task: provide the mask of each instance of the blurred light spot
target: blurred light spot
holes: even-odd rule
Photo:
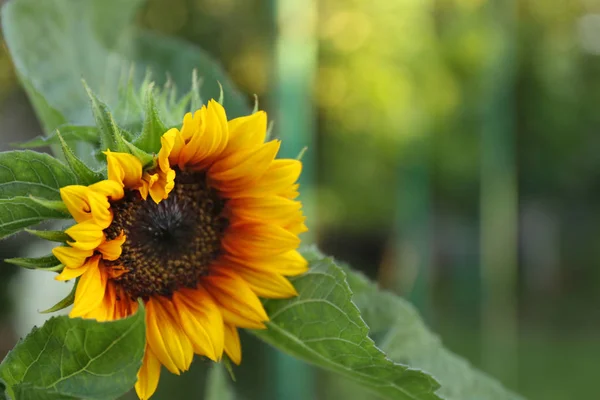
[[[232,62],[231,72],[236,77],[236,81],[251,93],[260,94],[264,93],[266,91],[267,83],[267,73],[268,69],[267,60],[264,53],[261,49],[253,48],[255,49],[248,49],[244,52],[238,55]]]
[[[318,76],[316,90],[316,94],[319,105],[325,108],[339,105],[346,95],[348,87],[346,78],[344,75],[343,71],[337,68],[327,67],[321,67],[318,72]]]
[[[460,6],[463,10],[468,11],[474,11],[481,7],[486,0],[455,0],[458,6]]]
[[[199,9],[203,12],[210,15],[215,16],[222,16],[228,14],[233,10],[234,4],[234,0],[197,0],[196,4]]]
[[[353,11],[341,11],[334,14],[323,23],[322,36],[325,38],[330,39],[335,47],[339,50],[345,52],[352,52],[357,50],[364,45],[371,35],[372,27],[371,21],[365,13]]]
[[[584,51],[592,54],[599,55],[600,53],[600,14],[588,14],[581,17],[578,22],[579,39],[580,45]]]
[[[186,23],[188,15],[187,9],[185,5],[182,1],[171,1],[169,2],[149,2],[147,12],[146,10],[145,18],[150,28],[158,30],[164,33],[174,33],[182,29]]]

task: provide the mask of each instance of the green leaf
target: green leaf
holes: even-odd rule
[[[45,147],[51,145],[60,144],[60,140],[56,132],[59,131],[65,141],[81,141],[91,143],[95,145],[99,145],[99,137],[98,128],[91,126],[84,126],[70,125],[62,125],[50,133],[46,136],[40,136],[26,142],[13,144],[13,146],[25,149]]]
[[[522,397],[504,388],[494,379],[470,366],[468,362],[444,348],[439,338],[429,331],[413,306],[401,298],[389,292],[381,290],[364,276],[344,265],[348,283],[353,293],[353,302],[360,308],[362,318],[370,326],[370,336],[379,338],[377,344],[386,354],[391,359],[431,373],[442,384],[438,394],[448,400],[522,400]],[[308,261],[312,263],[323,259],[323,255],[313,248],[303,252]]]
[[[31,98],[39,97],[65,117],[63,121],[54,122],[36,107],[40,120],[49,127],[45,132],[50,132],[67,121],[77,124],[90,125],[95,121],[89,111],[89,103],[80,82],[81,76],[112,110],[119,110],[118,85],[130,77],[135,86],[140,84],[148,70],[152,71],[158,85],[163,85],[169,72],[173,82],[184,94],[191,85],[192,70],[197,69],[198,75],[203,81],[203,99],[219,98],[218,80],[223,86],[228,116],[234,117],[249,113],[247,101],[234,87],[219,65],[208,54],[197,47],[180,39],[136,29],[132,22],[138,8],[143,4],[143,0],[43,0],[12,0],[4,5],[1,15],[5,39],[20,78]],[[142,114],[134,110],[125,114],[116,113],[118,123],[124,126],[141,126]],[[175,115],[164,114],[159,107],[165,125],[171,126],[182,121],[183,113]],[[131,65],[134,71],[130,74]]]
[[[412,305],[391,293],[379,290],[373,283],[358,273],[348,271],[348,281],[355,295],[354,300],[361,310],[363,318],[371,327],[371,333],[381,338],[378,345],[392,359],[424,370],[434,375],[441,385],[440,395],[449,400],[522,400],[522,397],[505,388],[496,380],[471,366],[467,361],[444,348],[439,337],[430,332]]]
[[[71,319],[66,316],[51,318],[40,329],[36,328],[9,353],[0,366],[0,377],[15,394],[27,394],[26,399],[62,399],[79,398],[103,400],[116,398],[128,391],[135,384],[137,373],[141,365],[145,344],[144,310],[141,306],[136,314],[128,318],[110,322],[100,323],[93,320]]]
[[[205,396],[205,400],[235,400],[235,394],[228,380],[229,379],[224,367],[221,363],[214,363],[207,375],[207,382]]]
[[[145,117],[142,131],[139,137],[135,139],[134,144],[149,153],[158,153],[161,146],[161,137],[167,130],[159,115],[156,105],[156,103],[153,84],[149,84],[146,89],[145,102]]]
[[[34,98],[34,93],[39,93],[39,97],[65,117],[66,121],[77,124],[90,125],[93,121],[85,91],[81,85],[80,78],[85,78],[89,85],[94,90],[111,105],[116,105],[117,85],[123,67],[129,65],[124,58],[109,49],[121,42],[123,54],[127,54],[127,39],[132,33],[128,26],[143,1],[101,0],[96,1],[62,0],[14,0],[5,3],[1,13],[4,36],[17,71],[30,97]],[[47,133],[52,131],[61,124],[48,124]],[[38,115],[43,123],[47,120],[37,107]]]
[[[71,148],[63,138],[58,129],[56,135],[59,139],[62,151],[65,158],[72,171],[76,176],[79,183],[86,186],[97,182],[103,179],[102,174],[92,170],[82,161],[76,156]]]
[[[30,269],[40,269],[54,271],[64,268],[60,262],[54,255],[51,254],[46,256],[34,258],[13,258],[5,259],[5,262],[25,268]]]
[[[64,243],[73,239],[63,231],[38,230],[28,229],[23,229],[28,233],[48,241]]]
[[[33,107],[37,114],[43,128],[44,132],[48,134],[54,131],[57,127],[67,123],[67,120],[63,114],[49,104],[45,96],[34,87],[28,79],[24,79],[20,71],[19,73],[22,83],[31,101]],[[16,63],[16,59],[12,61]]]
[[[72,218],[69,214],[52,207],[52,204],[28,197],[17,197],[9,199],[0,199],[0,239],[11,235],[21,230],[26,227],[36,224],[49,219],[57,219]]]
[[[291,279],[299,294],[296,298],[281,300],[265,300],[264,304],[271,321],[267,322],[268,330],[251,332],[266,342],[296,357],[349,378],[385,398],[394,399],[436,400],[440,399],[435,392],[440,385],[430,376],[425,373],[391,361],[379,350],[368,336],[369,329],[362,319],[358,309],[351,301],[352,294],[346,281],[344,272],[329,257],[312,261],[310,271],[299,277]]]
[[[0,400],[7,400],[6,394],[5,392],[6,386],[2,380],[0,380]]]
[[[74,303],[76,290],[77,288],[77,283],[75,284],[73,285],[72,289],[68,295],[63,299],[50,308],[46,310],[39,312],[43,314],[44,314],[56,312],[68,307]],[[79,281],[79,278],[77,278],[77,282]]]
[[[19,196],[34,196],[47,199],[60,199],[59,188],[77,183],[76,177],[67,166],[56,159],[47,154],[24,150],[26,151],[9,151],[0,153],[0,199],[4,199]]]

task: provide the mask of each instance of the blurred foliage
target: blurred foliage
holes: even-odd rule
[[[503,34],[486,8],[495,0],[370,0],[322,0],[317,3],[319,63],[313,97],[318,113],[318,221],[311,221],[313,229],[350,239],[338,246],[341,257],[354,251],[354,244],[372,239],[377,254],[363,254],[364,264],[384,258],[382,246],[392,230],[404,182],[400,180],[413,157],[412,140],[426,137],[430,142],[426,161],[434,213],[437,319],[438,329],[452,345],[477,363],[479,357],[475,317],[479,295],[473,280],[478,278],[478,227],[482,113],[481,105],[487,95],[482,79]],[[518,21],[514,28],[518,57],[512,110],[517,121],[515,149],[521,218],[521,316],[524,327],[522,370],[543,369],[539,376],[518,384],[533,399],[565,399],[590,397],[585,384],[593,365],[578,342],[598,343],[587,336],[599,325],[595,308],[599,298],[600,226],[600,157],[599,114],[595,111],[600,98],[600,4],[591,0],[562,1],[516,0]],[[140,26],[184,38],[198,44],[222,62],[228,73],[245,93],[259,95],[262,107],[269,108],[269,86],[275,78],[272,72],[274,29],[272,0],[149,0],[138,16]],[[583,365],[561,392],[548,393],[545,376],[561,378],[563,354]],[[0,102],[16,87],[15,76],[4,48],[0,53]],[[537,332],[546,328],[545,334],[529,336],[528,328]],[[527,228],[532,214],[534,229]]]

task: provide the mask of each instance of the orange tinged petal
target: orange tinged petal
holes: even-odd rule
[[[266,221],[280,225],[289,221],[293,218],[301,219],[302,215],[301,210],[302,205],[300,202],[291,200],[280,196],[272,195],[271,196],[250,198],[242,198],[232,199],[227,202],[227,208],[232,216],[238,218],[249,221],[262,222]]]
[[[244,258],[227,255],[224,258],[235,263],[243,265],[245,267],[254,269],[260,271],[264,270],[277,273],[286,276],[292,276],[299,275],[309,270],[308,263],[298,251],[294,250],[272,257],[244,257]]]
[[[136,392],[140,400],[148,400],[154,393],[158,385],[161,371],[161,364],[158,358],[154,354],[149,346],[146,346],[146,348],[143,361],[142,366],[137,375],[138,379],[135,385]]]
[[[265,257],[278,255],[297,248],[300,244],[300,239],[280,226],[269,224],[247,223],[249,224],[232,224],[227,230],[222,240],[222,247],[229,253],[235,256],[244,257],[252,257],[259,254]]]
[[[193,354],[193,348],[188,338],[180,326],[177,319],[164,307],[169,300],[162,302],[157,298],[150,298],[146,304],[146,314],[147,342],[162,364],[171,372],[175,374],[179,374],[181,370],[188,370]]]
[[[123,186],[117,182],[112,180],[104,180],[91,185],[88,187],[95,192],[107,197],[111,198],[113,200],[117,200],[121,199],[124,195]]]
[[[100,246],[96,249],[102,253],[103,259],[112,261],[117,260],[120,256],[122,252],[122,246],[127,238],[122,231],[121,234],[112,240],[103,242]]]
[[[238,264],[232,264],[232,265],[213,267],[215,271],[226,274],[225,269],[233,270],[239,277],[243,279],[258,296],[265,298],[289,298],[297,295],[298,293],[288,279],[277,273],[265,270],[259,270],[245,267]]]
[[[214,298],[221,308],[225,322],[234,324],[242,327],[259,328],[263,325],[262,322],[268,321],[268,317],[259,299],[244,280],[230,270],[225,273],[221,273],[217,275],[211,275],[203,279],[203,285]],[[247,326],[249,322],[253,326]]]
[[[245,197],[261,197],[266,195],[283,193],[287,192],[292,185],[297,181],[302,169],[302,165],[300,161],[291,159],[276,159],[271,164],[265,173],[256,181],[250,186],[239,189],[226,190],[221,189],[227,196],[232,198]]]
[[[228,324],[225,324],[225,351],[233,363],[237,365],[241,364],[242,357],[241,348],[241,344],[238,331],[236,327]]]
[[[216,182],[216,188],[225,190],[250,184],[255,181],[265,173],[273,161],[280,147],[280,141],[275,140],[245,151],[237,152],[226,158],[221,159],[213,164],[209,171],[209,175],[210,179]]]
[[[181,325],[191,342],[196,354],[204,355],[214,361],[219,361],[222,355],[224,344],[223,319],[218,306],[209,294],[202,288],[197,289],[183,289],[173,294],[173,302],[180,318]]]

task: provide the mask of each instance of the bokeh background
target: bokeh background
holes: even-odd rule
[[[195,42],[218,60],[251,102],[253,93],[275,121],[275,134],[285,138],[283,152],[307,145],[303,190],[311,231],[306,240],[316,242],[325,251],[363,271],[382,286],[411,300],[446,346],[532,400],[597,399],[596,383],[600,350],[600,134],[600,1],[584,0],[150,0],[137,17],[139,25]],[[243,340],[246,359],[260,358],[262,367],[236,369],[241,398],[327,399],[344,392],[345,382],[281,358],[246,335]],[[13,266],[0,265],[0,359],[39,316],[33,313],[52,302],[38,298],[50,286]],[[0,147],[35,136],[41,132],[4,47],[0,54]],[[174,393],[200,393],[206,364],[199,360],[185,378],[175,381],[165,373],[156,399],[173,398]],[[1,259],[29,250],[28,239],[18,236],[0,243]]]

